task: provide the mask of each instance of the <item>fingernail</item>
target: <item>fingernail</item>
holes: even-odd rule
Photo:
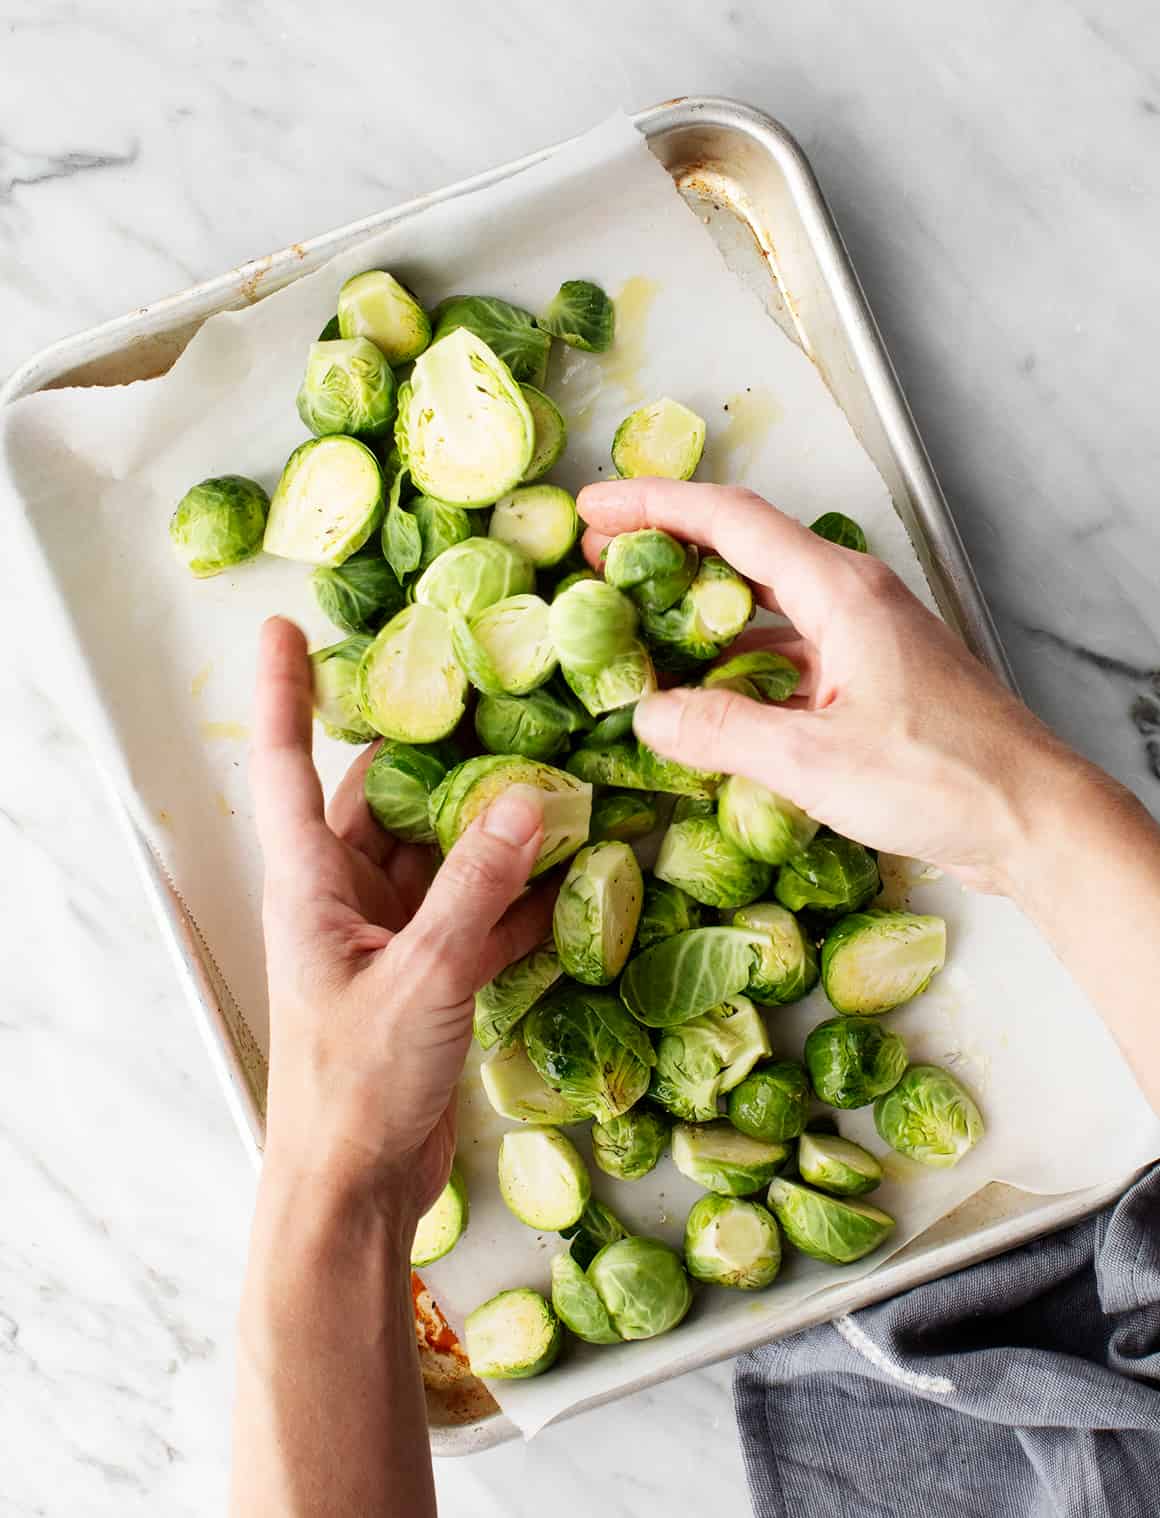
[[[529,842],[542,825],[542,806],[535,788],[525,786],[513,786],[496,799],[488,809],[484,820],[483,829],[488,835],[514,846],[521,847]]]
[[[679,722],[681,697],[674,691],[649,695],[639,702],[634,713],[633,725],[636,735],[651,747],[658,748],[671,744],[676,739]]]

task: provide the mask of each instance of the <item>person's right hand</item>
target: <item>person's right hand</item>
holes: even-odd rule
[[[790,656],[803,672],[798,694],[786,705],[765,705],[724,690],[676,689],[648,697],[637,706],[634,730],[654,750],[692,766],[746,776],[789,798],[817,820],[867,845],[941,866],[980,890],[1016,893],[1023,847],[1044,793],[1092,783],[1092,770],[1050,733],[878,559],[830,544],[746,489],[656,479],[596,483],[581,491],[577,506],[588,525],[584,551],[594,565],[609,537],[651,525],[719,554],[748,578],[761,605],[788,618],[793,628],[750,629],[736,647],[771,646]]]

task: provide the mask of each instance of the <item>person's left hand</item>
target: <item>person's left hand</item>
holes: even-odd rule
[[[378,827],[364,802],[363,780],[373,749],[357,758],[324,814],[322,790],[312,760],[312,675],[303,634],[292,623],[274,618],[263,628],[251,769],[265,869],[263,913],[270,1001],[270,1047],[266,1154],[307,1175],[340,1185],[351,1182],[386,1191],[411,1227],[445,1185],[454,1151],[454,1090],[471,1039],[474,992],[505,966],[543,941],[550,931],[551,902],[542,892],[520,899],[541,843],[542,813],[533,790],[515,786],[465,832],[439,870],[433,849],[400,843]]]

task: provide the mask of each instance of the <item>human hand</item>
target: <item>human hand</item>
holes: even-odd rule
[[[918,601],[881,560],[832,545],[746,489],[641,478],[588,485],[577,501],[588,528],[583,547],[594,566],[610,536],[651,525],[713,550],[748,577],[760,605],[787,618],[792,627],[750,629],[735,647],[775,647],[803,671],[798,694],[784,705],[762,705],[729,691],[676,689],[647,697],[635,710],[637,735],[660,753],[699,768],[742,774],[787,797],[819,821],[870,846],[915,857],[944,868],[980,890],[1018,894],[1022,856],[1044,792],[1077,784],[1086,767],[970,654],[957,637]]]
[[[328,1182],[370,1186],[413,1224],[445,1185],[454,1151],[454,1091],[472,1035],[473,993],[503,967],[542,941],[550,930],[551,903],[541,892],[520,900],[542,840],[542,813],[533,793],[516,786],[465,832],[439,870],[433,849],[398,842],[378,827],[365,804],[362,779],[373,750],[355,760],[324,815],[322,790],[312,760],[312,676],[303,635],[292,623],[273,618],[262,631],[251,770],[265,870],[263,911],[271,1024],[266,1157]]]

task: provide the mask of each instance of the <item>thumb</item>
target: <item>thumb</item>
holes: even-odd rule
[[[664,756],[694,768],[744,776],[762,784],[809,810],[806,794],[814,789],[817,737],[810,712],[759,703],[735,692],[725,690],[677,688],[647,696],[636,706],[633,729],[640,740]]]
[[[408,931],[423,940],[448,946],[448,962],[476,966],[485,939],[526,886],[543,838],[543,812],[539,794],[532,786],[516,785],[503,792],[457,841],[439,870]]]

